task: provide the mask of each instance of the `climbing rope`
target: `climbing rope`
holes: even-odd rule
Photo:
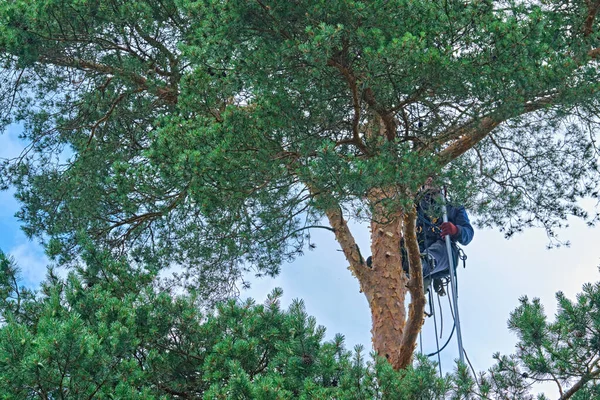
[[[437,334],[437,320],[435,312],[435,308],[433,304],[433,301],[432,288],[430,283],[429,292],[429,296],[430,310],[432,315],[434,319],[435,337],[436,341],[436,346],[439,350],[439,342]],[[440,351],[437,351],[438,362],[438,366],[440,375],[440,378],[442,375],[442,369]]]
[[[442,338],[443,334],[443,314],[441,311],[442,309],[440,295],[438,292],[437,301],[438,299],[438,304],[440,311],[440,339]]]
[[[456,330],[457,334],[457,339],[459,351],[459,359],[463,364],[465,354],[463,346],[458,307],[458,280],[456,274],[457,261],[462,261],[465,269],[467,256],[460,247],[456,253],[455,252],[449,236],[446,236],[445,241],[448,254],[449,272],[450,277],[445,279],[441,286],[448,294],[448,300],[453,320],[452,328],[449,337],[440,349],[439,341],[443,336],[443,315],[440,297],[438,292],[438,301],[440,316],[440,334],[438,340],[438,330],[437,317],[433,300],[433,293],[432,280],[429,285],[429,292],[430,316],[433,316],[436,342],[436,351],[426,355],[430,357],[437,355],[440,375],[442,377],[441,358],[440,353],[444,350],[451,340]],[[423,230],[436,232],[440,228],[423,213],[417,213],[417,219]],[[443,212],[443,221],[448,223],[447,205],[447,194],[445,188],[440,194],[444,203]],[[426,250],[429,246],[428,233],[423,231],[423,237]],[[422,355],[422,339],[420,335],[420,349]],[[432,272],[436,265],[432,265]],[[452,290],[447,291],[449,285]]]
[[[442,286],[448,295],[448,302],[453,322],[451,331],[447,339],[440,349],[439,344],[437,326],[437,315],[434,310],[435,306],[433,304],[431,287],[429,292],[430,310],[430,314],[434,319],[434,325],[436,340],[436,351],[425,355],[428,357],[438,356],[438,360],[441,364],[440,358],[440,354],[448,345],[453,337],[457,327],[457,322],[453,310],[454,306],[451,297],[458,297],[456,292],[456,296],[448,291],[448,287],[451,286],[450,281],[451,277],[445,277]],[[443,327],[443,309],[441,303],[440,296],[438,293],[438,305],[441,322],[441,326],[439,338],[442,339]],[[467,256],[462,248],[458,247],[458,258],[463,264],[463,268],[466,268],[466,264]],[[455,283],[454,287],[457,293],[458,291],[458,280],[455,274]],[[440,377],[441,375],[441,366],[440,367]],[[422,343],[421,345],[421,354],[422,352]],[[466,353],[463,347],[462,351]]]
[[[441,285],[442,291],[437,291],[441,326],[439,339],[438,337],[437,318],[433,301],[433,294],[432,286],[433,280],[430,282],[428,294],[429,294],[430,314],[434,320],[434,325],[436,345],[436,351],[425,355],[429,358],[437,355],[438,361],[438,366],[440,377],[443,377],[442,373],[441,358],[440,354],[447,346],[450,342],[456,330],[459,352],[459,356],[460,362],[464,364],[465,357],[476,381],[479,388],[479,383],[473,367],[463,346],[458,309],[458,278],[456,273],[457,261],[461,260],[464,268],[466,268],[466,264],[467,256],[462,248],[457,246],[458,252],[454,253],[449,237],[447,237],[446,241],[449,263],[450,276],[445,278]],[[439,341],[443,336],[443,316],[440,293],[444,291],[448,294],[448,301],[449,307],[453,321],[452,328],[448,338],[442,347],[439,346]],[[423,227],[429,228],[433,226],[432,222],[422,215],[418,215],[419,221]],[[447,209],[444,205],[443,212],[443,218],[444,222],[448,222]],[[442,194],[444,202],[447,202],[445,187]],[[422,338],[420,333],[420,351],[423,355],[422,342]],[[425,248],[428,248],[427,237],[425,234]],[[448,292],[448,285],[452,290]]]
[[[454,309],[454,319],[456,327],[457,335],[457,339],[459,351],[459,358],[462,364],[464,362],[464,358],[463,351],[461,327],[460,322],[458,304],[458,300],[457,283],[454,259],[453,254],[451,240],[448,234],[445,239],[448,256],[449,265],[450,273],[450,284],[452,288],[453,303]],[[447,206],[443,206],[443,219],[444,223],[448,222]]]
[[[436,351],[428,354],[425,356],[430,357],[437,355],[439,355],[447,346],[450,342],[454,334],[456,327],[456,322],[453,317],[453,323],[451,331],[449,336],[444,344],[441,348],[438,346],[436,347]],[[449,279],[446,279],[444,285],[447,289],[449,283]],[[452,307],[450,296],[448,296],[448,299],[450,310]],[[440,316],[442,315],[442,311],[441,302],[440,305]],[[437,344],[437,328],[436,330],[436,346]],[[437,325],[435,319],[435,314],[434,317],[434,325]],[[438,301],[440,297],[438,293]]]

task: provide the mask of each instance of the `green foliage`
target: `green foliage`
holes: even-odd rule
[[[199,1],[177,0],[27,1],[13,0],[0,3],[1,123],[21,122],[29,147],[21,157],[3,162],[0,172],[0,187],[14,185],[23,206],[19,214],[29,235],[49,239],[49,253],[71,262],[80,249],[78,234],[91,235],[99,246],[154,266],[185,265],[184,279],[189,286],[211,286],[215,292],[227,291],[244,270],[274,276],[282,263],[302,253],[309,227],[320,224],[324,209],[340,207],[347,219],[369,220],[373,205],[366,196],[371,189],[386,188],[388,207],[405,207],[429,175],[447,183],[454,198],[478,214],[481,224],[504,227],[508,236],[530,225],[542,225],[550,232],[571,214],[595,221],[576,205],[579,197],[598,194],[595,135],[597,128],[599,70],[591,55],[598,33],[597,17],[588,27],[589,3],[453,0],[441,2],[404,0],[346,1]],[[467,143],[461,158],[443,152],[477,132],[480,121],[494,120],[501,125],[483,139]]]
[[[475,379],[468,372],[464,366],[460,366],[452,377],[454,390],[453,398],[476,399],[547,399],[541,394],[536,396],[532,395],[532,384],[546,382],[554,383],[562,399],[595,399],[598,395],[598,380],[600,376],[598,338],[600,334],[600,283],[584,284],[582,293],[577,295],[576,301],[569,300],[561,293],[557,293],[558,311],[553,321],[549,321],[538,298],[531,301],[526,297],[521,298],[521,304],[511,314],[508,323],[509,329],[517,335],[516,354],[508,356],[495,354],[496,364],[486,373],[482,373]]]
[[[49,278],[38,296],[28,296],[14,285],[17,279],[15,266],[3,270],[1,313],[5,321],[0,328],[0,392],[5,399],[50,398],[80,399],[85,398],[157,399],[162,398],[244,399],[304,399],[323,398],[356,399],[360,398],[409,399],[433,398],[418,393],[440,394],[447,383],[437,377],[434,365],[426,360],[398,374],[385,361],[365,362],[362,349],[357,348],[354,355],[344,348],[344,336],[338,335],[328,343],[323,341],[325,329],[305,313],[303,301],[295,301],[286,311],[279,306],[280,290],[275,290],[261,306],[250,300],[242,302],[233,300],[219,304],[215,310],[202,312],[194,295],[168,293],[156,287],[153,273],[141,270],[135,273],[118,262],[108,262],[105,255],[91,250],[85,254],[90,267],[71,272],[66,279]],[[11,302],[15,301],[31,311],[25,320]],[[3,264],[12,264],[0,253]]]
[[[554,381],[560,388],[562,395],[579,400],[595,399],[599,394],[598,343],[600,320],[600,283],[587,285],[574,302],[558,294],[559,310],[553,323],[548,321],[538,300],[523,298],[520,306],[511,314],[508,327],[518,335],[517,353],[509,356],[495,355],[496,363],[488,372],[473,376],[465,365],[458,365],[454,372],[440,379],[434,363],[420,356],[405,370],[395,371],[385,359],[366,359],[362,346],[357,346],[352,353],[344,348],[344,336],[339,334],[329,341],[323,341],[326,330],[305,312],[303,301],[295,300],[286,311],[280,305],[281,289],[274,290],[261,305],[251,300],[222,302],[213,311],[200,308],[197,296],[192,293],[172,293],[157,286],[156,273],[126,265],[88,247],[84,254],[87,267],[74,270],[64,279],[50,274],[37,294],[18,286],[18,268],[1,252],[0,307],[0,399],[54,398],[143,399],[188,398],[193,399],[380,399],[384,400],[481,399],[547,399],[532,394],[532,383]]]
[[[568,300],[561,291],[557,294],[558,310],[554,321],[549,322],[538,299],[531,301],[526,298],[521,298],[521,304],[511,315],[508,327],[520,337],[517,354],[524,374],[534,380],[550,380],[567,387],[578,381],[587,388],[583,393],[593,393],[597,391],[597,380],[600,373],[598,366],[598,355],[600,340],[600,283],[583,285],[583,292],[578,295],[576,301]]]
[[[584,284],[582,293],[577,295],[576,301],[569,300],[560,291],[557,295],[558,311],[553,321],[549,321],[538,298],[531,301],[526,297],[521,298],[521,304],[511,314],[507,327],[518,336],[515,355],[505,356],[495,353],[496,364],[485,374],[481,374],[476,382],[464,371],[459,371],[456,386],[486,398],[545,399],[543,395],[534,396],[531,392],[533,383],[548,382],[555,384],[561,399],[595,399],[598,395],[598,380],[600,376],[598,337],[600,337],[600,283]]]

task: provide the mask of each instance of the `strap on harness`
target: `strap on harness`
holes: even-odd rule
[[[462,248],[458,246],[456,246],[458,250],[458,257],[463,263],[463,268],[466,268],[466,261],[468,257]]]

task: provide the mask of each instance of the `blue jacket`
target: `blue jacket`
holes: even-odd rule
[[[431,196],[427,196],[417,205],[417,237],[421,251],[427,248],[437,241],[442,240],[440,226],[443,222],[441,210],[434,211],[436,207]],[[469,244],[473,238],[474,232],[465,209],[463,206],[455,206],[447,204],[448,221],[457,226],[458,230],[457,234],[450,237],[453,243],[457,242],[463,245]]]

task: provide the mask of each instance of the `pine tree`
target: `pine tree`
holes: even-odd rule
[[[3,163],[0,186],[15,185],[27,234],[48,240],[49,251],[63,262],[78,260],[80,236],[89,234],[100,247],[154,269],[172,265],[183,266],[182,280],[189,287],[213,288],[203,293],[223,294],[249,269],[260,275],[277,275],[282,262],[300,255],[312,228],[332,230],[371,307],[374,348],[398,369],[409,365],[423,320],[424,298],[416,237],[414,201],[427,177],[446,183],[455,199],[477,213],[482,226],[498,226],[509,235],[533,224],[545,227],[551,236],[569,214],[592,220],[576,203],[581,196],[597,196],[598,55],[598,2],[450,0],[441,2],[407,0],[341,1],[82,0],[48,1],[11,0],[0,3],[1,107],[3,123],[22,122],[29,145],[21,157]],[[366,267],[367,250],[358,248],[347,222],[355,220],[370,223],[373,269]],[[402,272],[399,243],[402,236],[407,246],[411,279]],[[407,291],[412,299],[407,315],[405,305]]]

